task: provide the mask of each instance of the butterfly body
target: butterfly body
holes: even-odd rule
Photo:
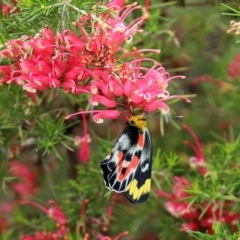
[[[152,144],[150,135],[147,126],[146,116],[142,115],[135,116],[132,116],[128,121],[122,133],[118,139],[110,154],[99,164],[103,173],[103,177],[106,187],[111,190],[117,192],[122,193],[133,203],[142,203],[146,201],[150,193],[151,181],[152,155]]]

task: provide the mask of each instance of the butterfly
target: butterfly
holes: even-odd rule
[[[146,117],[143,113],[142,115],[131,116],[131,118],[127,121],[124,129],[117,141],[110,154],[99,164],[102,171],[105,184],[107,188],[113,191],[124,194],[131,203],[143,203],[148,199],[150,191],[151,185],[152,152],[153,152],[150,134],[147,128],[147,122]]]

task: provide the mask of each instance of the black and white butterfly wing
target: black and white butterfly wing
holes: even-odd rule
[[[150,135],[146,127],[142,132],[142,130],[134,126],[127,124],[123,132],[120,136],[112,150],[111,154],[104,159],[100,164],[103,173],[103,177],[106,187],[116,192],[120,192],[124,194],[131,202],[136,203],[143,203],[148,198],[150,190],[151,182],[152,153],[152,144]]]
[[[148,130],[146,129],[143,134],[144,134],[144,144],[142,150],[142,152],[140,158],[140,163],[137,168],[134,175],[133,179],[129,184],[126,189],[123,193],[131,202],[136,203],[141,203],[145,202],[148,198],[150,193],[151,185],[151,181],[152,159],[152,144],[150,135]]]

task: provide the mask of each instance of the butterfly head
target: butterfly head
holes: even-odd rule
[[[136,127],[142,130],[143,132],[146,129],[147,125],[147,123],[145,115],[135,115],[137,116],[133,116],[129,119],[128,123],[132,126]]]

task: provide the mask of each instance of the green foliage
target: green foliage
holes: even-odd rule
[[[43,150],[43,155],[48,154],[53,151],[56,155],[57,157],[61,159],[61,157],[57,150],[55,146],[59,144],[61,144],[67,149],[68,147],[71,151],[72,149],[66,144],[67,140],[71,140],[71,138],[65,135],[65,133],[66,127],[64,123],[64,119],[60,118],[61,119],[54,119],[50,117],[52,116],[44,116],[40,118],[42,119],[36,119],[36,126],[34,130],[34,135],[36,136],[40,136],[36,142],[37,150]]]
[[[221,223],[217,223],[215,224],[214,225],[214,234],[212,235],[206,234],[208,233],[193,232],[189,232],[195,239],[200,240],[204,239],[209,240],[220,240],[224,239],[235,240],[239,238],[240,236],[239,230],[232,235],[231,232],[231,231],[225,224]]]
[[[1,40],[3,45],[6,40],[14,38],[18,38],[22,35],[34,35],[40,31],[44,26],[48,26],[55,31],[58,31],[66,28],[71,29],[73,28],[72,22],[77,21],[81,16],[91,12],[92,11],[91,7],[98,2],[95,0],[88,0],[80,1],[76,0],[68,1],[50,0],[52,1],[42,0],[23,0],[17,1],[17,5],[15,9],[17,12],[13,15],[8,18],[2,18],[0,25],[0,42]]]
[[[65,134],[66,128],[71,126],[66,126],[64,119],[62,116],[62,112],[61,108],[54,110],[51,105],[53,99],[51,96],[51,92],[45,99],[42,95],[42,102],[37,106],[33,103],[24,91],[18,85],[5,85],[0,88],[0,103],[1,101],[0,109],[1,113],[0,120],[1,123],[0,128],[0,136],[2,136],[2,144],[6,146],[11,146],[19,141],[17,138],[20,138],[20,141],[23,145],[27,139],[32,138],[32,145],[36,145],[36,150],[41,151],[43,155],[48,154],[53,151],[60,160],[61,156],[55,146],[61,144],[66,148],[72,149],[68,146],[67,142],[72,139]],[[4,149],[1,154],[7,153]]]

